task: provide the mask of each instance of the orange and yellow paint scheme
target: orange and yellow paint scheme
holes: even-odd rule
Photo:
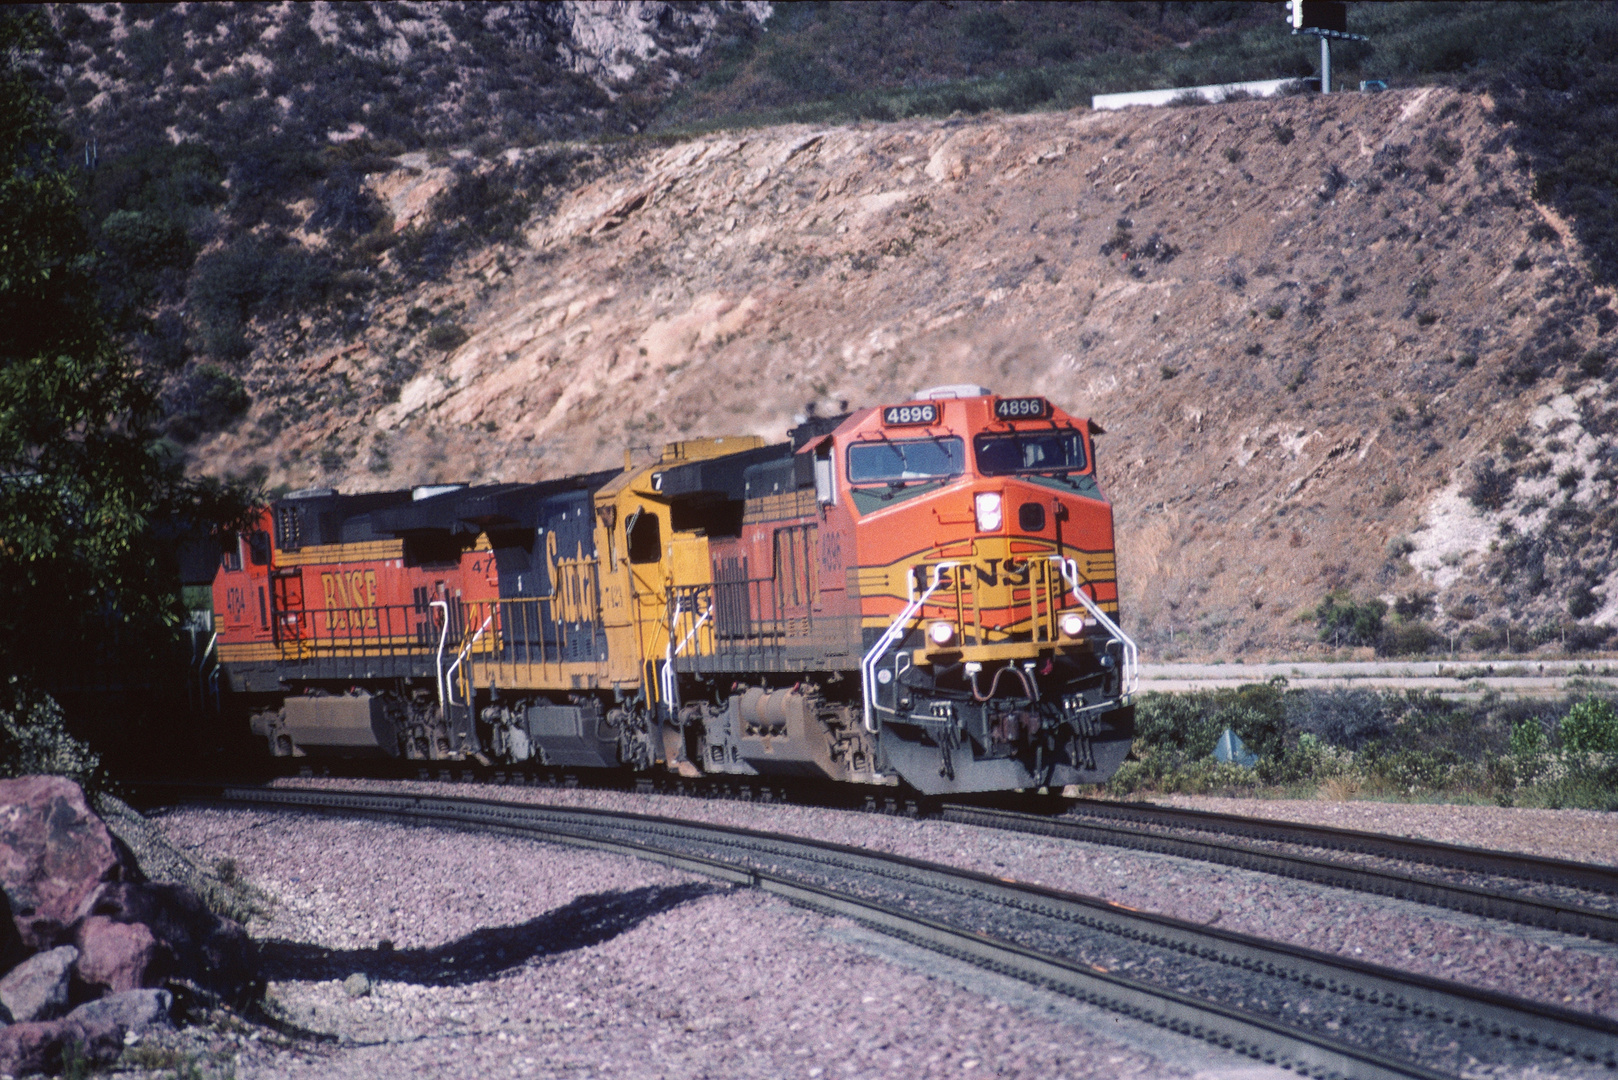
[[[255,703],[254,728],[282,753],[308,746],[682,772],[792,775],[950,792],[1102,781],[1120,765],[1133,733],[1134,646],[1120,628],[1112,515],[1096,476],[1093,424],[1036,397],[1002,397],[974,387],[942,387],[901,403],[803,423],[784,444],[734,437],[675,442],[616,471],[550,481],[343,496],[325,490],[296,493],[266,509],[256,527],[227,545],[214,588],[220,659],[232,689]]]

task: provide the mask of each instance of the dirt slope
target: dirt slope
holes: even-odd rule
[[[262,460],[274,482],[370,489],[428,480],[531,480],[621,461],[625,446],[701,434],[782,433],[807,408],[895,401],[928,384],[973,381],[1007,393],[1042,393],[1102,423],[1101,481],[1117,508],[1126,623],[1156,656],[1292,653],[1314,638],[1298,618],[1330,589],[1437,601],[1429,616],[1440,630],[1565,619],[1570,581],[1593,583],[1597,622],[1618,624],[1618,581],[1599,515],[1612,504],[1613,388],[1601,378],[1579,379],[1578,364],[1616,320],[1581,268],[1570,232],[1527,197],[1533,179],[1516,166],[1485,101],[1445,89],[1113,113],[1062,113],[715,135],[644,153],[571,196],[530,231],[528,249],[485,251],[445,282],[376,311],[366,335],[341,351],[304,355],[294,342],[254,374],[254,415],[200,451],[220,471]],[[1541,544],[1538,589],[1517,588],[1500,564],[1500,521],[1533,530],[1555,497],[1583,515],[1583,548]],[[1506,435],[1530,471],[1485,512],[1461,494]],[[433,179],[430,170],[384,181],[400,228]],[[452,313],[471,337],[448,354],[429,349],[421,315]],[[403,361],[420,366],[394,401],[382,400],[378,372]]]

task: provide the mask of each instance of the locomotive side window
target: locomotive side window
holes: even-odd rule
[[[954,436],[912,440],[888,440],[850,445],[847,450],[849,478],[852,483],[891,482],[951,477],[963,474],[965,467],[964,440]]]
[[[265,532],[260,530],[250,533],[247,539],[249,555],[252,565],[257,566],[268,566],[270,559],[270,536]]]
[[[221,541],[221,555],[220,566],[223,571],[230,572],[240,571],[242,567],[241,545],[239,537],[234,534],[230,534]]]
[[[633,565],[659,562],[662,555],[660,525],[656,515],[637,509],[626,522],[627,543],[629,560]]]
[[[836,497],[834,451],[833,439],[828,438],[814,451],[814,475],[817,499],[821,504],[836,505]]]
[[[980,434],[974,438],[974,451],[979,471],[985,475],[1004,475],[1022,472],[1080,472],[1088,465],[1083,435],[1073,429],[1006,434]]]

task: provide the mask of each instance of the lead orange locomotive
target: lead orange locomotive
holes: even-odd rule
[[[354,753],[569,767],[799,777],[909,787],[932,794],[1103,782],[1120,766],[1132,741],[1137,649],[1120,628],[1112,515],[1096,478],[1093,422],[1071,416],[1041,397],[1001,397],[974,386],[926,390],[911,401],[803,423],[780,445],[745,436],[669,443],[653,461],[626,455],[625,469],[530,484],[446,485],[346,497],[323,488],[295,493],[265,508],[257,528],[228,543],[213,587],[219,661],[233,695],[273,754]]]

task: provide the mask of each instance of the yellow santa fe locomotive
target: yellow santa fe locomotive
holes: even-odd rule
[[[624,469],[529,484],[449,485],[347,497],[325,489],[297,492],[265,508],[258,527],[228,544],[214,585],[219,662],[272,754],[358,753],[555,766],[814,778],[866,784],[905,784],[929,794],[1101,782],[1118,769],[1132,741],[1137,649],[1120,628],[1112,515],[1096,477],[1093,421],[1072,417],[1041,397],[1002,397],[973,386],[926,390],[913,400],[804,422],[780,445],[749,436],[671,442],[653,461],[627,456]]]

